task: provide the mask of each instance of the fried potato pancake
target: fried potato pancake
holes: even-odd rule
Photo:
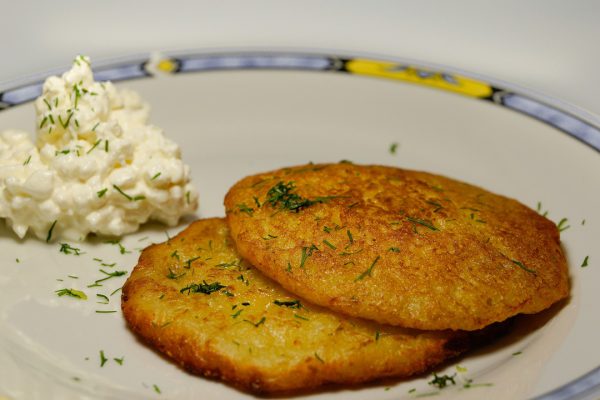
[[[228,224],[239,253],[257,268],[293,293],[312,302],[349,315],[374,320],[381,323],[428,330],[447,329],[475,330],[520,313],[537,313],[569,295],[568,267],[560,245],[559,233],[555,224],[517,201],[490,192],[475,186],[438,175],[383,166],[364,166],[343,162],[338,164],[307,165],[277,170],[248,177],[235,184],[226,195],[225,202]]]
[[[441,331],[427,332],[382,325],[337,314],[299,299],[240,259],[231,242],[228,229],[223,219],[198,220],[177,236],[164,243],[150,246],[143,251],[137,265],[123,288],[122,309],[130,328],[148,343],[192,372],[219,379],[254,392],[276,392],[314,388],[327,383],[354,384],[385,377],[403,377],[421,372],[464,350],[472,336],[464,332]]]

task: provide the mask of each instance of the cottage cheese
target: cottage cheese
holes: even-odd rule
[[[135,91],[118,90],[109,82],[95,82],[88,58],[79,56],[75,60],[72,69],[59,77],[50,77],[45,81],[42,94],[35,102],[37,137],[35,145],[26,132],[10,130],[0,133],[0,215],[20,238],[24,237],[29,230],[40,239],[57,238],[80,240],[92,232],[103,235],[118,236],[137,230],[141,224],[151,219],[174,226],[182,215],[191,213],[197,208],[198,194],[190,183],[190,168],[182,162],[179,146],[165,138],[161,129],[148,123],[149,107]]]

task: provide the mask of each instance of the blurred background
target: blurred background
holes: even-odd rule
[[[441,1],[430,0],[394,1],[280,1],[268,0],[246,1],[120,1],[114,0],[92,1],[71,0],[37,1],[17,1],[0,0],[0,16],[3,38],[0,44],[0,88],[33,74],[50,70],[57,72],[67,68],[76,54],[88,54],[95,62],[154,51],[243,48],[315,49],[367,53],[411,59],[450,67],[506,81],[564,101],[600,116],[599,76],[600,48],[596,43],[600,35],[600,2],[583,0],[571,2],[552,0],[486,2],[473,0]]]

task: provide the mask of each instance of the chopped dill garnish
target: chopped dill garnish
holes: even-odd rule
[[[431,200],[426,200],[425,202],[428,204],[433,205],[435,207],[434,212],[440,211],[439,210],[444,208],[441,204],[435,201]]]
[[[291,272],[292,268],[291,263],[288,261],[286,269],[286,272]]]
[[[581,265],[581,267],[587,267],[588,265],[589,255],[585,257]]]
[[[126,250],[126,249],[120,242],[120,240],[116,239],[114,240],[108,240],[103,243],[105,243],[113,245],[117,245],[119,248],[120,254],[132,253],[131,252],[131,251]]]
[[[380,340],[379,339],[381,335],[380,331],[376,331],[375,336],[375,340],[376,342]]]
[[[239,267],[240,265],[240,260],[233,260],[235,261],[227,262],[223,262],[215,265],[215,267],[221,268],[226,269],[224,268],[235,267]]]
[[[313,252],[315,251],[319,251],[318,247],[313,244],[309,247],[302,247],[301,258],[300,264],[300,268],[303,268],[305,263],[308,258],[308,257],[312,256]]]
[[[97,122],[94,126],[91,131],[92,131],[94,132],[97,128],[99,126],[100,122]],[[98,140],[98,144],[100,141],[101,140]]]
[[[46,115],[42,120],[40,124],[38,129],[42,129],[44,125],[45,125],[48,120],[48,118]]]
[[[363,251],[363,249],[359,249],[353,252],[348,252],[346,251],[338,254],[341,256],[345,256],[354,255],[359,253]]]
[[[353,236],[351,232],[349,231],[351,230],[347,230],[347,232],[346,232],[349,239],[350,244],[353,244],[354,242]]]
[[[231,317],[235,319],[236,318],[244,311],[243,309],[239,309],[238,311],[231,315]]]
[[[516,351],[518,352],[512,353],[512,356],[516,356],[522,354],[522,351]]]
[[[74,275],[68,275],[66,276],[72,279],[79,279],[79,277]]]
[[[537,273],[535,270],[528,268],[521,262],[517,260],[511,260],[513,263],[519,267],[527,272],[534,274],[532,275],[537,275]]]
[[[104,196],[106,193],[108,189],[106,188],[103,189],[97,192],[97,196],[100,198]]]
[[[99,354],[100,356],[100,367],[103,367],[106,363],[108,360],[105,355],[103,350],[100,350]]]
[[[32,157],[30,154],[29,156],[25,161],[23,164],[24,165],[28,165],[30,162]]]
[[[389,153],[393,155],[395,155],[397,153],[398,143],[395,142],[391,144],[389,148]]]
[[[346,208],[351,209],[358,205],[359,203],[360,202],[356,202],[351,204]]]
[[[108,314],[115,313],[118,311],[114,310],[96,310],[95,313],[104,314]]]
[[[313,202],[300,196],[292,191],[296,188],[293,182],[284,183],[283,181],[280,181],[267,192],[267,202],[273,207],[279,206],[280,209],[287,210],[293,212],[297,212],[304,208],[314,204]]]
[[[477,384],[473,383],[473,379],[467,379],[465,383],[463,384],[463,388],[467,389],[471,388],[482,387],[488,387],[493,386],[493,383],[483,383]]]
[[[82,299],[80,300],[87,300],[87,295],[83,292],[78,290],[72,289],[63,288],[63,289],[56,290],[55,292],[59,297],[66,296]]]
[[[450,383],[454,386],[456,384],[455,380],[456,374],[452,375],[453,376],[445,375],[439,376],[435,373],[433,373],[434,379],[427,383],[430,385],[435,386],[441,389],[445,387]]]
[[[331,232],[331,228],[327,227],[329,226],[324,226],[323,231],[327,233],[330,233]]]
[[[161,174],[161,172],[159,172],[155,174],[151,179],[152,181],[158,178]]]
[[[118,288],[112,292],[109,296],[112,296],[121,290],[122,290],[122,287],[120,287]]]
[[[250,216],[252,216],[253,215],[254,209],[247,206],[246,204],[242,203],[235,206],[237,206],[239,210],[239,211],[247,214]]]
[[[159,387],[155,384],[153,384],[153,388],[156,393],[160,394],[162,393]]]
[[[98,146],[101,141],[101,139],[98,139],[93,145],[87,152],[88,155],[91,151],[92,151]]]
[[[65,130],[69,124],[71,119],[73,115],[73,111],[71,111],[68,116],[66,120],[64,122],[59,114],[58,118],[61,125]]]
[[[49,110],[52,110],[52,106],[51,105],[48,101],[48,100],[44,98],[43,101],[47,106]]]
[[[332,244],[328,241],[324,239],[323,242],[325,245],[334,250],[335,250],[338,248]]]
[[[299,309],[303,307],[300,300],[296,300],[286,301],[275,300],[273,303],[278,306],[283,307],[285,307],[295,309]]]
[[[259,321],[255,323],[249,320],[243,320],[243,321],[251,324],[257,327],[264,323],[266,319],[267,318],[263,316]]]
[[[253,196],[253,199],[257,207],[257,208],[261,208],[261,205],[258,198],[255,196]]]
[[[188,296],[191,293],[202,293],[208,295],[212,293],[221,290],[227,286],[222,285],[218,282],[208,283],[204,280],[203,283],[197,284],[191,284],[181,289],[179,293],[183,293],[187,292]]]
[[[439,231],[439,229],[433,225],[434,224],[430,221],[412,217],[408,216],[410,217],[405,218],[410,222],[414,224],[413,225],[415,228],[417,223],[418,224],[424,226],[433,231]]]
[[[169,273],[165,276],[169,279],[175,280],[185,275],[186,273],[187,272],[183,272],[180,274],[175,274],[169,267]]]
[[[124,362],[124,356],[120,358],[113,358],[114,361],[118,364],[122,366]]]
[[[109,140],[107,139],[105,139],[105,144],[104,148],[105,152],[109,152]]]
[[[322,363],[324,363],[324,360],[319,356],[317,352],[315,352],[314,355],[316,359]]]
[[[49,230],[47,235],[46,242],[50,242],[50,239],[51,241],[53,231],[57,222],[57,220],[55,220],[52,224]]]
[[[48,117],[51,123],[54,124],[55,124],[54,118],[53,118],[52,114],[49,114]],[[48,133],[50,133],[52,129],[52,128],[51,126]]]
[[[274,235],[268,234],[267,236],[262,238],[263,240],[268,241],[266,240],[271,240],[279,237]]]
[[[190,191],[187,191],[185,194],[187,204],[190,204],[191,203],[190,196]]]
[[[400,249],[396,247],[390,247],[388,250],[388,251],[396,253],[400,253]]]
[[[16,263],[20,263],[20,259],[18,258],[16,258]]]
[[[582,226],[585,225],[586,221],[585,219],[582,219],[581,224]]]
[[[59,252],[63,253],[67,255],[71,254],[79,256],[81,254],[85,254],[80,252],[82,251],[78,248],[73,247],[67,243],[60,243],[60,247]]]
[[[101,282],[105,281],[114,277],[119,277],[127,274],[127,271],[123,270],[121,271],[107,272],[101,269],[99,271],[104,274],[107,275],[105,276],[107,277],[96,280],[95,283],[97,284]]]
[[[372,271],[377,262],[379,261],[380,257],[381,256],[377,256],[369,268],[355,278],[355,282],[363,279],[367,276],[371,276]]]
[[[189,269],[190,269],[193,262],[201,258],[200,256],[196,256],[198,257],[194,257],[185,261],[184,266],[184,268]]]
[[[116,190],[122,195],[130,201],[133,201],[133,197],[127,194],[118,186],[114,184],[113,183],[112,187]]]
[[[569,228],[570,227],[568,224],[568,220],[567,218],[563,218],[558,222],[557,227],[560,233],[561,232]]]
[[[172,253],[171,253],[170,257],[175,258],[178,260],[180,259],[179,255],[177,250],[176,250]]]
[[[96,302],[99,304],[109,304],[109,298],[106,296],[102,294],[96,294],[96,296],[104,300],[103,302]]]

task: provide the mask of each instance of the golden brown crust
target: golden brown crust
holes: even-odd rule
[[[151,345],[190,371],[223,380],[243,389],[255,392],[279,392],[314,388],[328,383],[355,384],[386,377],[403,377],[421,372],[465,350],[469,336],[462,332],[426,332],[381,325],[371,322],[341,316],[303,301],[295,303],[298,299],[253,268],[241,261],[229,241],[228,230],[223,219],[198,220],[177,236],[164,243],[151,246],[143,251],[137,265],[123,288],[122,309],[130,328]],[[188,292],[184,288],[194,283],[216,284],[224,286],[209,294]]]
[[[518,202],[471,185],[437,175],[382,166],[364,166],[341,163],[293,167],[247,177],[234,185],[225,197],[227,221],[240,254],[264,273],[292,292],[315,303],[352,316],[367,318],[382,323],[422,329],[457,329],[474,330],[521,313],[537,313],[569,294],[568,270],[555,224]],[[290,208],[306,199],[310,204],[294,212],[282,207],[287,197],[275,194],[287,188]],[[301,197],[291,199],[289,192]]]

